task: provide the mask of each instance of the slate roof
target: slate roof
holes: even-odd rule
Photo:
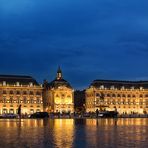
[[[114,88],[119,88],[119,89],[123,87],[124,85],[124,88],[130,89],[132,87],[139,89],[141,87],[145,88],[143,89],[148,89],[148,81],[126,81],[112,80],[94,80],[90,85],[90,87],[93,86],[97,88],[98,88],[103,85],[105,88],[111,88],[111,86],[114,86]]]
[[[31,83],[34,85],[40,85],[38,83],[33,77],[29,76],[14,75],[0,75],[0,83],[2,84],[4,80],[6,83],[6,84],[13,85],[15,84],[15,86],[18,81],[20,85],[29,85]]]
[[[60,86],[64,86],[68,88],[72,88],[70,84],[70,83],[63,79],[56,79],[47,84],[47,87],[50,88],[58,88]]]

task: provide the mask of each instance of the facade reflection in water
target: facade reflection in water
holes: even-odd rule
[[[5,119],[7,120],[0,120],[0,137],[1,141],[0,143],[0,147],[6,148],[11,147],[16,148],[20,147],[21,148],[42,148],[63,147],[67,148],[76,147],[98,147],[102,148],[111,147],[146,147],[148,144],[147,140],[148,138],[148,119],[144,118],[139,118],[135,119],[129,118],[131,119],[85,119],[87,120],[79,119],[75,120],[71,119],[67,119],[41,120],[33,120],[35,119],[30,120],[28,119],[19,121],[15,119],[13,120]]]
[[[86,137],[87,141],[87,145],[90,147],[133,147],[146,147],[147,143],[148,144],[146,139],[148,138],[148,126],[147,128],[148,123],[148,119],[138,118],[137,119],[133,118],[129,119],[125,119],[121,118],[122,119],[100,119],[96,120],[94,119],[90,120],[86,120],[86,127],[88,128],[87,131],[89,131],[89,129],[90,127],[92,132],[87,132],[86,131],[87,136]],[[88,138],[91,137],[93,138]]]
[[[54,127],[53,131],[54,141],[56,146],[59,147],[69,148],[72,147],[73,143],[74,131],[74,127],[73,120],[71,119],[55,119],[54,122]]]

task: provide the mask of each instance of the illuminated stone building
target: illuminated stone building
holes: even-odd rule
[[[36,80],[29,76],[25,76],[9,75],[0,75],[0,114],[9,113],[17,113],[18,106],[21,104],[21,110],[22,114],[30,114],[34,112],[41,111],[43,111],[42,94],[42,86],[39,85],[36,81]]]
[[[102,80],[94,80],[89,87],[90,88],[87,88],[85,93],[86,101],[86,110],[87,112],[91,111],[92,112],[96,111],[96,109],[103,110],[113,110],[117,109],[117,110],[120,114],[125,113],[129,114],[134,113],[138,113],[142,114],[144,113],[148,113],[148,81],[120,81]]]
[[[60,67],[58,68],[56,79],[49,83],[45,81],[43,87],[44,85],[43,96],[44,106],[44,110],[50,112],[73,112],[74,110],[74,101],[73,97],[74,95],[74,91],[70,84],[65,80],[63,79],[62,72],[60,68]]]

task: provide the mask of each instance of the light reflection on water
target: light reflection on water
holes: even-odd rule
[[[70,119],[48,119],[44,120],[40,119],[39,120],[33,119],[25,119],[21,120],[21,122],[17,119],[0,119],[0,147],[7,148],[50,148],[54,147],[61,148],[69,148],[73,147],[77,148],[81,147],[82,148],[88,148],[92,147],[101,148],[116,148],[132,147],[143,148],[147,147],[148,143],[148,119],[144,118],[131,118],[127,119],[74,119],[76,120]]]

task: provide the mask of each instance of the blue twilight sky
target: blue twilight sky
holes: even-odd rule
[[[41,84],[44,78],[50,81],[54,79],[55,77],[58,65],[62,68],[65,80],[68,80],[75,89],[81,89],[87,87],[93,79],[99,79],[135,80],[148,80],[148,0],[0,0],[0,74],[20,74],[31,75],[37,79]]]

